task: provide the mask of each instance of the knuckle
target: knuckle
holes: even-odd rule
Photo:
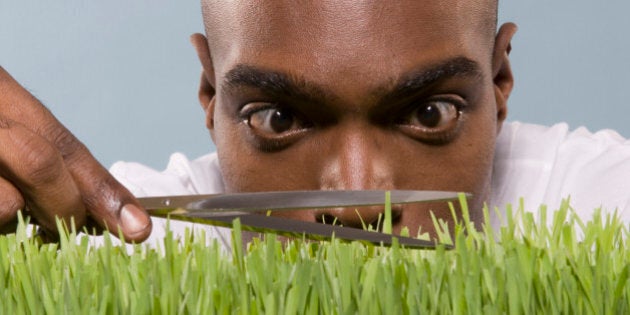
[[[75,155],[79,152],[84,149],[84,146],[71,132],[61,125],[54,124],[56,125],[50,127],[46,133],[48,139],[58,150],[64,160],[65,160]]]
[[[52,183],[58,179],[64,172],[64,163],[59,151],[47,140],[43,137],[32,131],[29,127],[0,114],[0,125],[4,125],[6,129],[10,129],[2,136],[11,152],[10,154],[5,152],[0,159],[0,163],[1,173],[11,178],[13,182],[19,186],[24,185],[34,187]]]
[[[22,161],[24,178],[29,184],[36,186],[54,183],[61,175],[63,171],[63,163],[59,154],[54,148],[49,145],[40,145],[36,146],[31,146],[28,151],[23,157],[25,161]]]

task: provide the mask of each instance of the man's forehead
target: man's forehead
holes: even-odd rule
[[[356,37],[356,30],[361,27],[376,29],[380,28],[386,31],[404,32],[412,27],[422,27],[428,32],[436,31],[447,26],[454,26],[478,32],[482,29],[488,29],[492,35],[496,24],[496,0],[452,0],[430,1],[297,1],[227,1],[201,0],[207,34],[211,42],[219,42],[235,35],[243,37],[270,37],[264,35],[284,33],[288,35],[299,29],[306,29],[313,33],[333,31],[336,38],[342,37],[345,31]]]
[[[204,13],[208,38],[216,75],[222,78],[232,69],[243,64],[299,76],[349,98],[358,98],[369,92],[396,81],[403,75],[416,68],[438,64],[454,58],[465,57],[476,61],[486,70],[490,65],[480,61],[490,60],[491,42],[480,30],[480,21],[470,17],[474,15],[482,15],[480,5],[490,0],[448,0],[444,1],[390,1],[359,3],[350,2],[346,3],[318,1],[295,2],[287,3],[280,1],[261,2],[253,5],[242,2],[218,4],[212,7],[206,2]],[[358,77],[362,78],[361,84],[352,83]]]

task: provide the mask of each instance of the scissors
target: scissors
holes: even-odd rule
[[[393,244],[394,240],[408,248],[435,248],[436,242],[347,227],[302,221],[265,215],[265,211],[291,211],[303,209],[332,208],[385,205],[386,190],[314,190],[310,191],[288,191],[176,196],[146,197],[138,199],[151,216],[222,226],[231,227],[238,218],[243,230],[258,232],[269,232],[287,236],[302,237],[318,240],[335,238],[350,241],[358,241],[389,246]],[[389,190],[391,204],[446,201],[457,199],[460,193],[443,191]]]

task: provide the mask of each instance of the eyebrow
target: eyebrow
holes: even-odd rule
[[[428,68],[424,67],[421,69],[413,70],[402,76],[392,84],[394,88],[383,88],[383,90],[388,91],[381,99],[383,101],[390,101],[400,99],[418,92],[438,82],[457,77],[462,77],[483,78],[483,73],[480,66],[477,62],[465,57],[455,57]]]
[[[227,72],[224,78],[227,86],[233,88],[244,86],[254,87],[271,94],[311,102],[330,102],[338,98],[333,93],[316,84],[298,76],[293,76],[286,73],[260,68],[245,64],[239,64]],[[408,72],[373,91],[381,102],[388,102],[406,97],[426,88],[440,81],[455,77],[469,77],[482,78],[482,72],[478,63],[465,57],[456,57],[428,67],[424,66]]]
[[[260,68],[245,64],[239,64],[229,71],[224,77],[227,86],[233,88],[237,88],[241,86],[247,86],[256,88],[270,94],[277,95],[289,98],[315,102],[326,102],[331,101],[336,98],[332,93],[314,83],[299,77],[280,72]]]

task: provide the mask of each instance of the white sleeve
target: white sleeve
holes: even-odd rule
[[[110,169],[111,174],[137,197],[192,194],[205,194],[220,193],[224,191],[222,178],[219,167],[216,153],[206,155],[192,161],[188,160],[182,153],[176,153],[171,155],[167,168],[163,171],[159,171],[138,163],[128,162],[117,162]],[[170,223],[170,229],[176,237],[183,237],[186,229],[198,230],[203,229],[209,240],[216,239],[226,251],[230,252],[230,229],[200,224],[195,224],[173,220]],[[166,233],[166,219],[152,217],[153,230],[147,242],[153,246],[160,246]],[[102,239],[95,238],[94,244],[101,243]]]
[[[571,203],[575,210],[585,219],[590,219],[592,210],[600,207],[604,210],[611,211],[618,209],[624,222],[630,222],[630,143],[612,130],[602,130],[593,134],[582,127],[570,133],[559,146],[552,174],[552,179],[549,183],[546,199],[552,202],[559,203],[558,196],[571,196]]]
[[[558,209],[563,198],[570,197],[571,205],[584,221],[590,219],[593,210],[600,207],[606,211],[618,210],[624,222],[630,222],[630,142],[611,130],[603,130],[593,134],[583,127],[570,133],[566,124],[558,124],[551,127],[546,127],[515,122],[505,124],[498,140],[494,164],[492,188],[492,204],[504,209],[506,203],[517,204],[521,196],[525,202],[526,210],[535,211],[539,205],[544,204],[551,210]]]
[[[171,155],[167,168],[163,171],[159,171],[138,163],[132,162],[116,162],[110,169],[110,173],[137,197],[147,196],[220,193],[224,191],[223,182],[216,153],[212,153],[201,157],[192,161],[188,160],[186,156],[180,153],[175,153]]]

